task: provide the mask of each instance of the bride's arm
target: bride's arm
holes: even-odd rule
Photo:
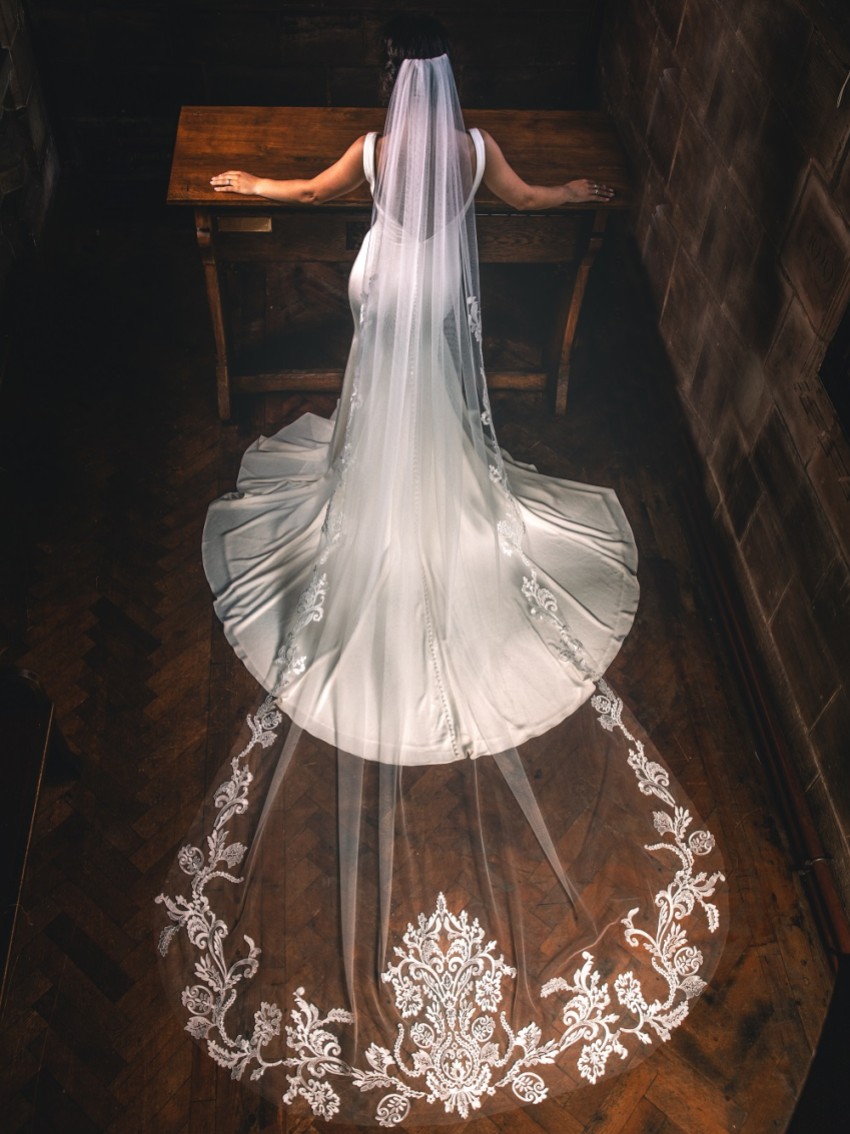
[[[509,164],[497,143],[488,132],[481,130],[485,145],[485,165],[483,180],[488,189],[500,199],[514,208],[525,211],[554,208],[567,203],[602,202],[610,200],[615,192],[610,186],[593,179],[584,178],[553,186],[540,186],[527,184]]]
[[[231,193],[264,197],[286,203],[318,204],[342,196],[356,188],[365,180],[363,168],[363,149],[365,136],[357,139],[339,160],[312,179],[284,180],[257,177],[244,171],[230,170],[211,177],[210,184],[216,192]]]

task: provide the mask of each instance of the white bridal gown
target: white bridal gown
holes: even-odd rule
[[[377,177],[375,134],[364,143],[364,169],[376,200],[373,226],[352,270],[349,289],[356,333],[335,420],[306,415],[246,451],[235,491],[211,505],[204,535],[204,564],[228,640],[267,694],[219,776],[160,899],[167,915],[159,946],[190,1031],[216,1062],[293,1110],[350,1123],[419,1126],[537,1102],[634,1065],[684,1021],[720,956],[725,908],[715,842],[603,675],[630,628],[637,606],[636,553],[630,527],[612,490],[548,478],[498,450],[483,373],[472,199],[485,163],[481,135],[463,133],[448,61],[443,58],[404,64],[391,102]],[[455,204],[438,165],[457,138]],[[431,153],[432,109],[446,106],[444,140]],[[426,210],[413,214],[431,178],[439,186]]]
[[[629,524],[613,490],[552,479],[504,458],[504,469],[518,513],[506,516],[501,534],[491,518],[500,488],[462,435],[456,444],[463,458],[454,465],[433,461],[425,480],[430,495],[415,501],[420,484],[402,485],[410,494],[385,501],[386,478],[399,482],[399,470],[362,470],[362,493],[376,495],[357,511],[344,545],[345,555],[316,574],[330,495],[337,489],[339,472],[333,458],[341,450],[347,412],[334,422],[308,413],[270,438],[262,437],[245,453],[234,494],[211,505],[204,534],[204,565],[227,638],[250,672],[299,726],[353,754],[409,764],[438,762],[502,752],[548,730],[586,700],[628,633],[637,605],[636,552]],[[298,601],[320,618],[300,628],[312,661],[279,688]],[[582,643],[585,664],[564,656],[569,646],[558,623],[536,618],[522,580],[533,576],[573,640]],[[361,249],[350,276],[349,293],[355,326],[359,327],[372,232]],[[374,187],[376,137],[366,139],[364,161],[367,180]],[[497,546],[514,538],[508,524],[525,534],[522,550],[506,555]],[[446,535],[442,511],[445,498],[452,497],[457,531]],[[483,138],[473,130],[476,152],[475,190],[483,172]],[[411,440],[405,463],[433,445],[428,437]],[[440,568],[453,552],[452,588],[447,588]],[[352,366],[342,402],[351,397]],[[444,416],[460,436],[463,424]],[[358,359],[356,334],[351,359]]]

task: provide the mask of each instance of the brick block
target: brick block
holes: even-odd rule
[[[836,96],[846,76],[847,68],[820,34],[814,32],[802,53],[802,65],[796,82],[791,84],[789,114],[794,129],[801,144],[820,164],[829,179],[836,171],[850,132],[850,109],[846,101],[840,110],[835,107]]]
[[[785,516],[808,482],[806,471],[796,450],[783,420],[778,412],[773,412],[767,419],[753,447],[753,456],[755,467],[768,495],[779,512]]]
[[[718,68],[709,98],[704,121],[706,130],[713,139],[720,154],[734,167],[742,153],[752,150],[761,125],[768,94],[759,71],[750,60],[739,40],[731,35],[727,37],[722,67]]]
[[[818,775],[806,786],[806,798],[813,818],[827,855],[833,860],[831,864],[839,889],[845,897],[845,904],[850,893],[850,848],[846,829],[842,830],[831,783],[826,783],[822,775]]]
[[[784,386],[794,381],[809,370],[812,357],[818,346],[818,340],[811,322],[795,293],[789,293],[788,302],[769,349],[765,363],[766,372],[779,384]],[[799,448],[801,454],[805,451]]]
[[[672,45],[676,42],[685,6],[685,0],[653,0],[653,6],[658,23],[663,33]]]
[[[708,300],[708,294],[700,272],[684,248],[680,244],[671,273],[661,324],[661,331],[673,358],[680,381],[688,384],[698,357]]]
[[[714,190],[713,170],[718,163],[718,155],[698,119],[686,109],[683,119],[671,173],[668,181],[670,198],[674,201],[677,215],[677,227],[689,251],[694,254],[698,249],[709,206]]]
[[[646,139],[648,151],[660,175],[665,179],[669,176],[677,144],[684,113],[684,99],[676,78],[672,70],[667,70],[662,75],[657,86],[647,129]]]
[[[816,331],[822,334],[839,292],[845,285],[850,267],[850,231],[831,202],[827,188],[817,171],[812,169],[808,178],[782,254],[783,265],[793,286],[799,295]]]
[[[833,533],[840,545],[845,559],[850,560],[850,447],[840,425],[835,420],[828,433],[821,438],[807,466],[807,471],[820,503],[830,523]]]
[[[721,311],[715,307],[709,311],[700,354],[689,393],[691,401],[710,435],[715,438],[721,430],[737,430],[737,424],[729,408],[729,394],[731,386],[743,365],[744,353],[736,334]]]
[[[725,56],[728,40],[733,37],[734,31],[716,0],[687,0],[675,48],[677,63],[682,73],[682,84],[688,95],[688,104],[694,113],[701,112],[707,104],[715,79],[720,62]]]
[[[726,308],[732,321],[760,364],[766,355],[782,317],[787,301],[787,286],[773,245],[764,235],[755,246],[748,245],[748,237],[759,238],[760,232],[750,232],[736,250],[726,283],[724,298]]]
[[[800,380],[802,375],[813,372],[812,358],[821,348],[811,323],[796,296],[791,295],[765,361],[765,370],[772,395],[792,438],[794,446],[803,463],[807,462],[817,444],[818,430],[811,418],[806,412],[800,396]]]
[[[783,512],[787,531],[795,534],[791,554],[795,571],[805,592],[812,598],[819,592],[835,562],[839,550],[823,511],[807,478],[795,497],[786,503]]]
[[[652,210],[643,246],[643,259],[659,316],[662,312],[667,293],[670,277],[678,246],[678,237],[669,219],[669,206],[657,205]]]
[[[731,444],[727,444],[723,464],[719,459],[712,462],[716,477],[724,490],[724,500],[732,529],[738,540],[742,537],[753,517],[762,495],[762,486],[748,456],[741,451],[737,431],[727,429],[720,436],[726,438],[730,437],[734,439]],[[762,518],[762,526],[767,522]],[[715,450],[718,458],[720,454]]]
[[[699,249],[698,259],[717,302],[724,300],[731,275],[741,276],[755,251],[760,234],[758,218],[743,197],[735,183],[725,170],[716,169],[712,184],[712,197],[706,217]]]
[[[770,5],[747,3],[741,5],[738,26],[738,36],[760,74],[763,85],[787,111],[793,107],[792,90],[801,68],[805,50],[812,32],[812,20],[796,0],[771,0]]]
[[[664,69],[672,65],[672,44],[669,40],[658,42],[658,24],[650,4],[630,5],[621,33],[622,47],[627,59],[627,67],[630,81],[640,98],[642,107],[642,121],[644,125],[648,122],[657,83]]]
[[[621,101],[616,107],[612,106],[611,111],[616,122],[620,139],[632,164],[635,177],[636,200],[642,195],[651,165],[644,141],[646,122],[641,120],[641,106],[638,94],[630,85],[624,92]]]
[[[640,247],[644,250],[644,257],[657,254],[654,245],[657,233],[650,235],[651,227],[663,217],[669,227],[669,235],[673,243],[664,273],[664,293],[666,293],[667,278],[675,251],[677,234],[670,221],[672,210],[667,194],[666,186],[655,170],[645,150],[640,150],[635,162],[638,188],[635,206],[636,215],[635,230]],[[652,279],[657,282],[658,276],[654,265]],[[660,314],[664,296],[661,295],[658,310]]]
[[[793,696],[805,726],[809,729],[839,688],[839,678],[819,628],[811,613],[810,599],[798,581],[792,580],[782,596],[771,624],[772,635]],[[771,550],[777,556],[787,553],[789,541],[798,537],[787,531],[780,544]]]
[[[850,571],[847,563],[840,555],[841,550],[831,538],[832,532],[825,531],[824,541],[837,556],[827,569],[814,593],[812,608],[815,617],[824,634],[831,654],[843,679],[845,690],[850,694]],[[845,736],[845,752],[850,757],[850,729]]]
[[[791,129],[787,116],[777,100],[771,100],[766,107],[760,129],[751,149],[739,151],[732,173],[761,219],[763,225],[777,248],[786,232],[804,183],[804,177],[808,167],[808,157]]]
[[[741,553],[749,573],[754,593],[765,621],[769,622],[775,613],[780,600],[792,578],[792,569],[789,556],[777,552],[787,542],[788,534],[780,517],[767,499],[762,499],[760,506],[752,513],[749,525],[741,541]]]
[[[750,436],[756,435],[773,409],[773,401],[765,378],[762,360],[754,351],[748,350],[745,355],[744,364],[732,382],[730,393],[730,407],[743,433]]]
[[[633,83],[629,68],[629,62],[625,46],[603,36],[597,61],[599,81],[603,94],[605,108],[615,117],[618,122],[621,132],[627,123],[633,128],[634,124],[630,122],[627,108],[633,95]]]
[[[845,690],[841,690],[829,703],[813,727],[810,734],[822,772],[823,780],[844,832],[850,832],[850,778],[847,765],[850,746],[850,698]]]

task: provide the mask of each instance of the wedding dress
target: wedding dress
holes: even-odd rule
[[[548,478],[500,451],[493,427],[483,362],[473,198],[484,169],[484,140],[464,126],[447,57],[402,64],[378,155],[377,134],[364,140],[364,170],[375,200],[373,223],[352,270],[349,287],[355,330],[340,403],[332,421],[309,413],[246,452],[234,492],[211,505],[204,534],[204,563],[228,641],[269,696],[248,720],[250,736],[221,777],[160,900],[169,916],[159,944],[189,1017],[187,1028],[217,1062],[286,1103],[325,1118],[385,1125],[433,1123],[534,1102],[631,1065],[684,1019],[720,954],[723,899],[714,839],[695,823],[687,800],[602,676],[629,631],[637,605],[636,552],[629,524],[612,490]]]

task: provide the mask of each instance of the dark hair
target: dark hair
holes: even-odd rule
[[[382,72],[380,87],[382,97],[387,100],[392,91],[400,66],[405,59],[429,59],[448,53],[449,49],[448,35],[438,20],[425,14],[406,13],[395,16],[383,30],[385,61]]]

